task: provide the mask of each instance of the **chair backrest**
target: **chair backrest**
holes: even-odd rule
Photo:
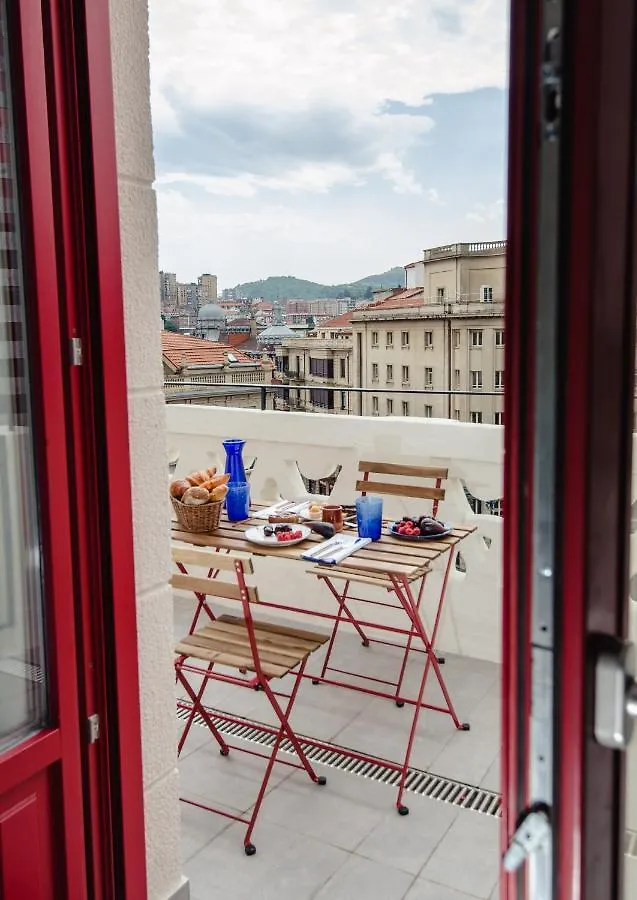
[[[172,575],[171,582],[172,588],[243,602],[258,603],[258,592],[256,587],[245,585],[245,575],[254,573],[252,557],[249,553],[237,551],[218,551],[196,547],[190,547],[180,544],[171,544],[171,557],[182,571]],[[210,575],[215,575],[219,571],[233,572],[236,576],[236,583],[222,580],[216,577],[202,577],[191,575],[184,571],[187,565],[200,567],[208,569]]]
[[[439,502],[445,498],[445,489],[442,484],[448,477],[448,469],[439,467],[426,467],[369,461],[359,461],[359,471],[364,477],[356,482],[356,488],[363,496],[369,493],[389,495],[410,498],[433,500],[433,516],[437,514]],[[371,480],[369,475],[380,476],[400,477],[428,481],[434,481],[433,485],[425,485],[408,482],[380,480]]]

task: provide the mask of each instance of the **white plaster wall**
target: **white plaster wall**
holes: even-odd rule
[[[167,479],[166,428],[161,366],[156,204],[152,184],[154,177],[150,107],[148,44],[148,13],[146,0],[110,0],[111,32],[124,293],[135,564],[137,598],[148,887],[148,900],[164,900],[175,895],[186,882],[181,875],[180,830],[173,681],[172,597],[169,588],[169,522],[162,489]]]
[[[175,404],[167,408],[169,442],[173,455],[180,453],[176,476],[210,465],[223,465],[225,457],[221,441],[228,436],[246,439],[245,461],[257,458],[251,478],[253,500],[271,501],[280,496],[294,498],[307,496],[296,463],[310,479],[330,475],[339,463],[342,467],[332,495],[336,502],[353,502],[358,463],[362,458],[418,465],[437,465],[449,468],[446,497],[438,514],[447,521],[477,526],[477,532],[462,543],[461,551],[466,564],[466,574],[453,570],[438,640],[440,650],[501,662],[502,519],[491,515],[475,515],[468,504],[462,486],[463,481],[474,496],[484,500],[502,497],[502,428],[431,419],[329,416],[200,407]],[[307,565],[260,558],[257,562],[258,586],[265,599],[290,604],[311,590],[314,609],[333,612],[333,600],[323,586],[306,573]],[[384,501],[387,513],[398,516],[423,507],[421,502],[388,497]],[[437,569],[428,582],[424,611],[432,620],[442,571]],[[391,624],[393,613],[376,610],[379,618]],[[356,589],[363,596],[370,593],[363,584]]]

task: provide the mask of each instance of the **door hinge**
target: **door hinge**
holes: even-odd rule
[[[100,738],[100,719],[98,714],[91,714],[87,720],[87,738],[89,745],[94,743]]]
[[[522,815],[521,821],[511,839],[508,848],[503,857],[503,867],[508,872],[515,872],[533,854],[547,843],[551,837],[551,826],[548,808],[543,804],[538,804],[525,811]]]
[[[617,750],[626,750],[631,740],[637,715],[637,694],[635,647],[632,643],[611,639],[607,646],[601,649],[597,657],[595,669],[594,730],[595,739],[601,746]]]
[[[70,357],[71,365],[76,366],[81,366],[83,363],[83,348],[82,339],[78,337],[72,337],[70,340]]]

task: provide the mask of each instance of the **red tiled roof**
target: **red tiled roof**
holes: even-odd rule
[[[224,352],[233,352],[237,362],[253,362],[248,356],[233,346],[180,334],[161,331],[162,354],[165,359],[173,368],[178,369],[184,364],[202,364],[217,365],[225,363]]]
[[[402,289],[383,299],[371,303],[355,311],[364,313],[367,310],[410,308],[419,306],[424,304],[424,287],[418,287],[416,288]]]
[[[250,340],[250,334],[242,333],[229,333],[225,336],[228,342],[232,347],[237,347],[245,343]]]
[[[349,311],[331,319],[321,322],[320,328],[341,327],[351,326],[352,322],[353,311]]]

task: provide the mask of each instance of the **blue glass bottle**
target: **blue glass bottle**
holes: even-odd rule
[[[245,441],[240,439],[228,439],[222,442],[226,453],[226,459],[225,472],[230,474],[229,483],[245,483],[247,480],[242,454]]]

